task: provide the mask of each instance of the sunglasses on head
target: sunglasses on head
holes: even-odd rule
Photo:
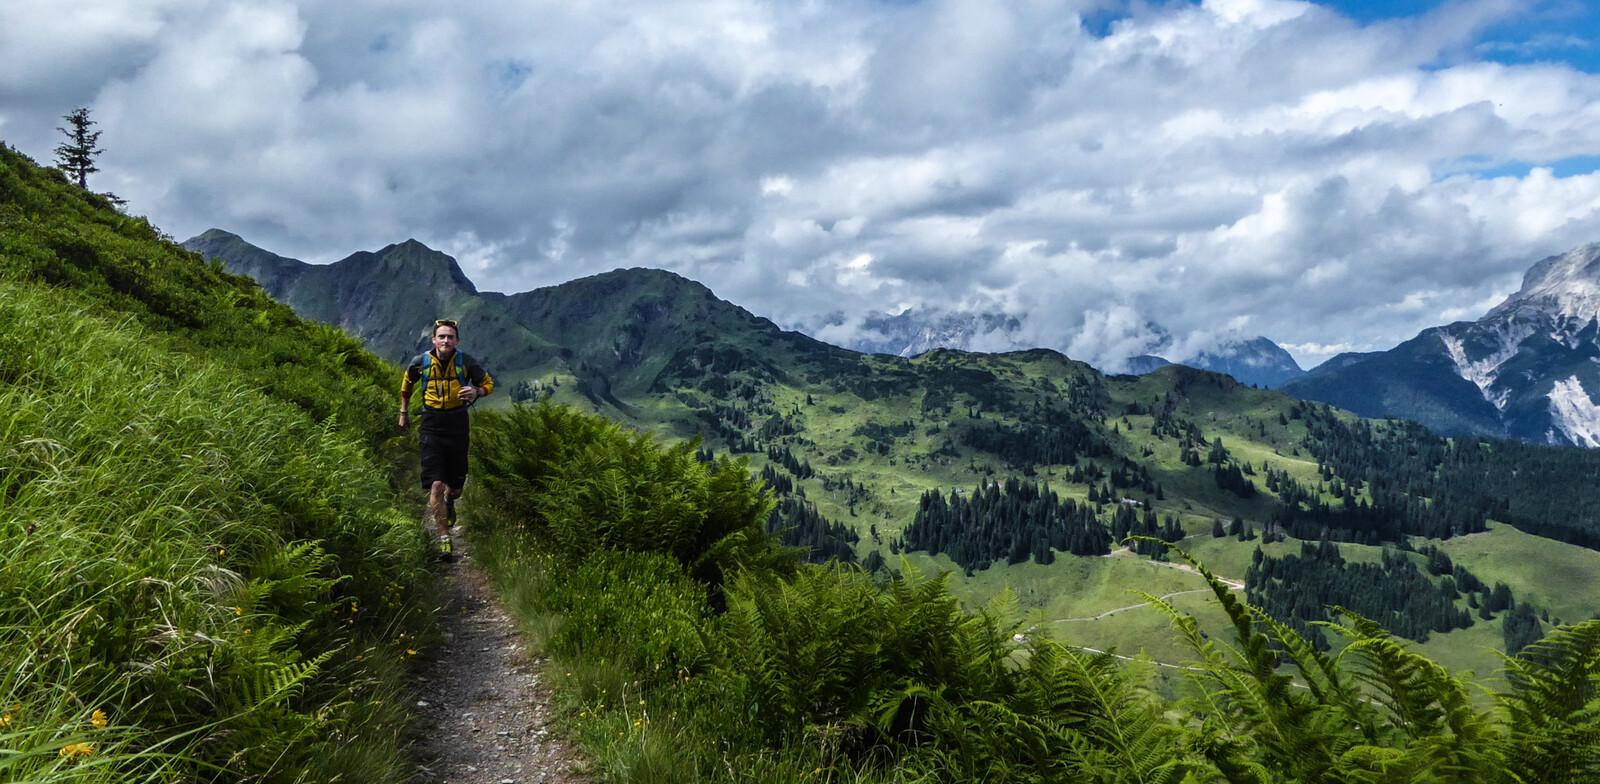
[[[445,326],[457,328],[458,324],[455,320],[445,319],[438,319],[433,324],[434,327]]]

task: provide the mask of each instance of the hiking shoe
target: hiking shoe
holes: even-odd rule
[[[439,550],[442,560],[451,562],[454,558],[451,537],[447,534],[439,536],[437,540]]]
[[[456,514],[455,501],[452,499],[447,499],[446,501],[447,519],[449,524],[454,525],[456,521]]]

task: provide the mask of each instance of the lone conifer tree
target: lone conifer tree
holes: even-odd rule
[[[80,187],[87,188],[87,175],[100,170],[94,165],[94,158],[102,152],[97,143],[102,131],[91,131],[90,127],[95,124],[89,117],[89,109],[79,108],[64,117],[70,128],[57,127],[69,139],[55,149],[58,166],[75,180]]]

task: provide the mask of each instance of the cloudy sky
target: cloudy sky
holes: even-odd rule
[[[106,149],[90,187],[116,193],[178,240],[217,226],[282,255],[320,263],[412,238],[456,256],[481,290],[520,291],[625,266],[673,269],[758,314],[844,345],[861,338],[864,318],[904,311],[1010,313],[1022,326],[981,349],[1044,344],[1108,369],[1153,347],[1175,360],[1229,335],[1272,337],[1308,368],[1340,350],[1384,350],[1429,326],[1478,317],[1517,287],[1532,262],[1600,239],[1600,18],[1580,0],[1102,2],[1098,0],[526,0],[0,0],[0,140],[49,163],[64,113],[89,106]]]

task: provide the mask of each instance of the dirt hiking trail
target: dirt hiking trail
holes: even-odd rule
[[[444,640],[438,658],[425,666],[417,683],[415,711],[421,735],[413,746],[419,767],[417,784],[579,784],[590,779],[574,770],[582,759],[568,741],[557,737],[552,727],[551,695],[540,674],[547,661],[529,657],[515,626],[490,589],[485,575],[474,564],[467,541],[456,528],[453,532],[455,559],[438,565],[441,589],[437,614]]]

